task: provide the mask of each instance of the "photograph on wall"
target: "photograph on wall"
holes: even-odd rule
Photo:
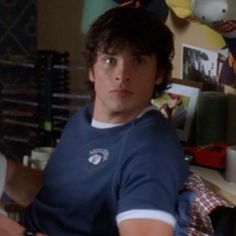
[[[176,130],[180,140],[185,141],[189,139],[192,123],[196,108],[197,100],[200,89],[198,88],[176,83],[172,83],[168,89],[158,98],[152,100],[152,103],[158,108],[165,118],[169,120]]]
[[[217,78],[219,63],[219,57],[218,52],[211,51],[203,48],[195,47],[189,45],[183,44],[182,47],[181,58],[182,56],[181,63],[181,71],[182,79],[187,80],[191,80],[199,82],[203,82],[210,85],[215,85],[217,82]]]
[[[218,62],[219,60],[219,65],[217,79],[218,83],[224,86],[230,87],[236,89],[236,60],[231,52],[226,48],[227,49],[221,49],[219,52],[219,57]]]

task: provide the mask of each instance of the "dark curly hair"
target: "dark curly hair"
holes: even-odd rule
[[[157,63],[158,68],[163,71],[163,82],[159,85],[155,86],[153,96],[154,97],[158,96],[166,88],[170,78],[172,69],[172,59],[174,55],[174,48],[173,35],[169,28],[162,22],[156,14],[142,8],[117,7],[109,10],[99,17],[96,20],[90,27],[85,39],[85,56],[87,67],[88,69],[92,69],[96,59],[98,51],[107,52],[113,49],[121,49],[128,45],[137,53],[147,55],[156,55]],[[93,83],[89,85],[93,90]]]

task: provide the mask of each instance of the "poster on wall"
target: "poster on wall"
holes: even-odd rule
[[[182,79],[186,80],[190,80],[199,82],[203,82],[207,84],[216,84],[217,82],[217,75],[219,71],[219,56],[218,52],[212,51],[203,48],[197,47],[195,47],[185,44],[182,45],[181,58],[181,71]]]

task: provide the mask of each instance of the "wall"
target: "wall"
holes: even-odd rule
[[[188,44],[194,46],[203,48],[214,51],[217,51],[224,46],[224,42],[221,36],[212,30],[207,27],[206,26],[191,22],[187,22],[187,21],[177,17],[170,11],[167,21],[167,24],[175,35],[175,56],[173,62],[174,66],[173,73],[173,77],[180,78],[181,78],[181,50],[182,44]]]
[[[83,60],[81,55],[82,51],[83,42],[83,35],[80,29],[82,12],[83,2],[82,0],[38,0],[38,30],[37,34],[38,40],[38,49],[46,49],[55,50],[61,52],[68,51],[70,54],[71,64],[76,65],[81,65]],[[73,70],[75,71],[71,71],[72,83],[72,89],[75,90],[79,89],[83,86],[80,86],[83,75],[82,71],[77,71]]]
[[[71,64],[77,64],[79,65],[83,64],[81,53],[82,52],[83,40],[84,35],[81,32],[81,21],[83,5],[83,0],[40,0],[38,3],[38,49],[51,49],[61,51],[69,51],[71,58]],[[223,40],[218,36],[212,39],[205,27],[195,23],[190,23],[177,17],[170,11],[167,21],[167,23],[175,35],[175,44],[176,54],[173,61],[174,66],[173,77],[181,78],[181,47],[182,43],[189,44],[195,46],[209,49],[214,51],[219,49],[218,45],[223,45]],[[81,72],[74,72],[72,74],[72,88],[75,89],[83,87],[83,83],[81,83]]]

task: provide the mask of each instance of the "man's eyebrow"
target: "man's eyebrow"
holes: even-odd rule
[[[97,52],[100,54],[104,54],[111,55],[115,55],[118,53],[114,51],[109,51],[101,50]]]
[[[107,50],[109,51],[103,50],[99,50],[98,53],[100,54],[104,54],[113,56],[119,54],[120,50]],[[137,51],[133,50],[135,51],[131,51],[131,55],[135,57],[142,56],[150,56],[152,55],[146,52]]]
[[[140,52],[138,53],[134,53],[133,56],[138,57],[150,57],[151,55],[147,53],[144,53]]]

